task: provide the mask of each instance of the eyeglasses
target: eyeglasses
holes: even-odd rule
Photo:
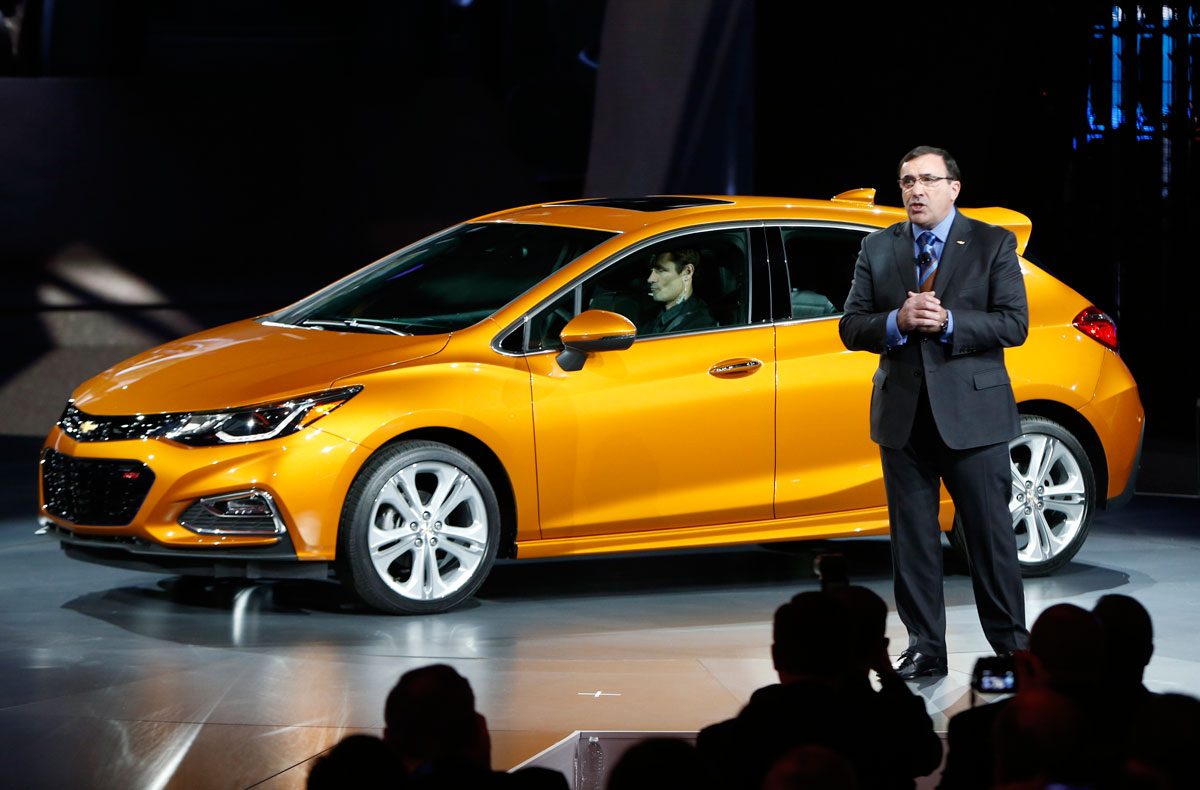
[[[919,176],[906,176],[898,180],[898,184],[903,191],[908,191],[914,188],[918,182],[925,187],[934,187],[939,181],[957,180],[947,176],[935,176],[927,174],[923,174]]]

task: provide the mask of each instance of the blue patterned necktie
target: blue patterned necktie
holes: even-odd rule
[[[935,249],[936,236],[930,231],[926,231],[918,238],[922,251],[918,261],[918,291],[925,292],[932,290],[936,271],[938,264],[938,260]]]

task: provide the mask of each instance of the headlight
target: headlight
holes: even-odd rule
[[[353,386],[293,398],[286,401],[213,412],[197,412],[173,415],[173,419],[161,434],[165,438],[184,444],[202,446],[267,440],[296,432],[336,409],[360,391],[362,386]]]

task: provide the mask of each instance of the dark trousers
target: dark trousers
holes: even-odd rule
[[[1027,648],[1023,592],[1014,534],[1008,507],[1011,491],[1010,459],[1007,442],[960,450],[947,447],[936,429],[926,393],[922,390],[909,442],[901,449],[880,447],[889,512],[897,613],[909,632],[909,647],[923,654],[946,657],[946,620],[943,587],[942,544],[938,525],[939,485],[943,480],[957,510],[966,543],[976,604],[982,628],[994,651],[1001,652]]]

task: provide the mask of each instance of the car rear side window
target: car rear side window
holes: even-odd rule
[[[822,226],[780,227],[789,276],[791,316],[794,320],[841,315],[852,282],[854,268],[865,232],[856,229]]]

